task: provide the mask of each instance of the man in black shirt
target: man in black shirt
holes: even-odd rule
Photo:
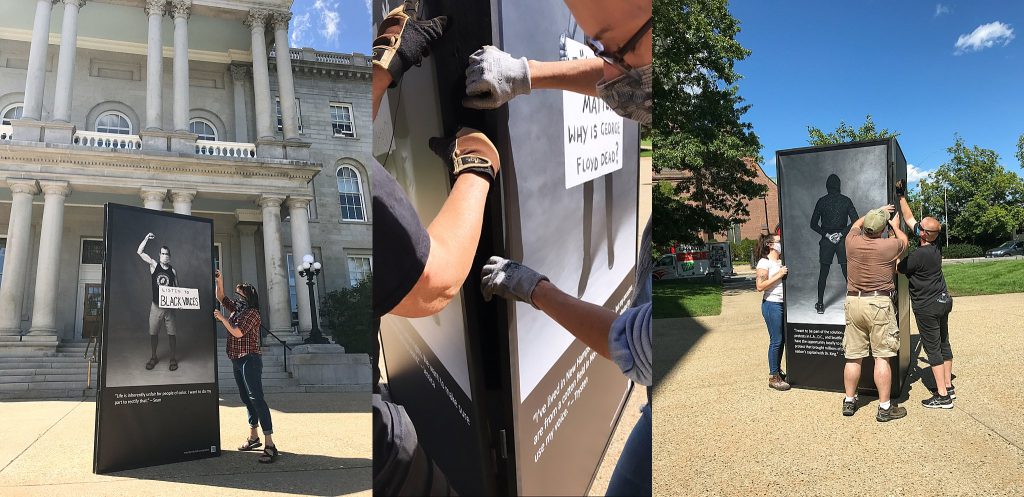
[[[898,264],[897,270],[908,277],[912,306],[918,325],[920,335],[937,388],[932,397],[921,402],[926,408],[952,409],[955,394],[951,381],[952,353],[949,342],[948,316],[952,308],[952,301],[941,269],[942,257],[940,250],[934,243],[942,229],[941,223],[936,218],[926,217],[917,223],[904,196],[905,184],[901,179],[896,186],[896,192],[900,199],[900,205],[904,220],[920,239],[920,246]]]
[[[836,174],[830,174],[826,181],[827,194],[816,201],[810,222],[811,229],[820,234],[822,238],[819,242],[819,261],[820,265],[815,308],[818,314],[824,314],[823,296],[831,264],[834,259],[838,262],[845,278],[847,277],[847,262],[845,246],[845,237],[852,225],[859,217],[851,199],[841,193],[841,180]]]
[[[178,367],[176,356],[176,322],[174,309],[163,308],[159,307],[159,290],[161,286],[177,287],[176,272],[170,264],[170,250],[166,245],[160,248],[159,262],[152,259],[145,251],[146,244],[156,236],[152,233],[148,233],[139,246],[137,252],[140,258],[149,265],[151,274],[152,303],[150,308],[149,321],[149,332],[151,339],[151,357],[145,366],[147,370],[152,370],[158,362],[157,351],[159,339],[159,330],[162,325],[165,329],[170,343],[170,354],[169,371],[175,371]]]

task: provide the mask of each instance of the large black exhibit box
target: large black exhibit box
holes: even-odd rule
[[[103,473],[220,455],[220,444],[215,323],[213,317],[213,220],[109,203],[105,209],[103,284],[105,305],[99,348],[100,352],[93,465],[94,472]],[[157,351],[155,364],[151,363],[154,339]],[[174,370],[170,359],[176,359]]]
[[[789,271],[784,281],[784,321],[786,340],[787,381],[795,387],[842,391],[844,358],[842,343],[845,326],[844,306],[847,290],[845,259],[845,237],[852,223],[872,209],[888,204],[898,205],[894,190],[895,181],[906,179],[907,164],[896,138],[776,151],[778,173],[780,218],[782,225],[783,262]],[[900,350],[892,365],[893,376],[892,395],[899,396],[910,368],[910,305],[908,285],[905,275],[894,276],[896,287],[895,301],[900,332]],[[873,359],[869,357],[863,363],[860,390],[874,392]]]
[[[420,443],[450,479],[456,491],[464,495],[585,495],[592,482],[632,385],[613,363],[599,356],[542,313],[529,305],[481,299],[479,270],[491,254],[519,260],[543,274],[566,293],[620,312],[632,304],[636,290],[639,130],[634,122],[620,118],[594,98],[558,91],[535,90],[492,112],[463,108],[466,59],[481,46],[492,44],[515,56],[548,61],[589,56],[582,35],[563,2],[424,0],[419,3],[423,18],[448,15],[450,30],[420,67],[407,73],[397,89],[390,90],[375,122],[375,156],[402,185],[426,225],[437,214],[451,187],[448,169],[426,146],[429,137],[453,134],[460,125],[482,129],[500,150],[502,169],[488,199],[482,237],[472,271],[459,296],[438,315],[414,320],[385,315],[380,326],[386,380],[393,401],[404,406],[415,424]],[[400,1],[375,3],[375,22]]]

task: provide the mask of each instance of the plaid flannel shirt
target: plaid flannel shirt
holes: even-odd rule
[[[261,317],[258,309],[247,308],[240,313],[236,311],[240,307],[239,303],[225,296],[220,302],[229,313],[228,320],[232,325],[240,329],[244,335],[237,337],[228,333],[226,344],[226,351],[229,359],[237,359],[249,354],[261,354],[260,331]]]

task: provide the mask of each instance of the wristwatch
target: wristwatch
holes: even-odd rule
[[[472,155],[465,155],[463,156],[453,156],[453,168],[452,175],[458,176],[464,173],[474,173],[484,177],[492,182],[495,178],[495,173],[492,166],[491,161],[483,157]]]

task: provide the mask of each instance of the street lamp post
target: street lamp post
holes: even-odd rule
[[[312,327],[309,337],[303,341],[307,344],[326,344],[330,343],[328,339],[322,335],[318,325],[318,315],[314,290],[315,278],[321,271],[322,266],[320,262],[315,262],[312,255],[307,254],[303,257],[303,261],[301,265],[297,267],[297,274],[301,277],[305,277],[309,296]]]

